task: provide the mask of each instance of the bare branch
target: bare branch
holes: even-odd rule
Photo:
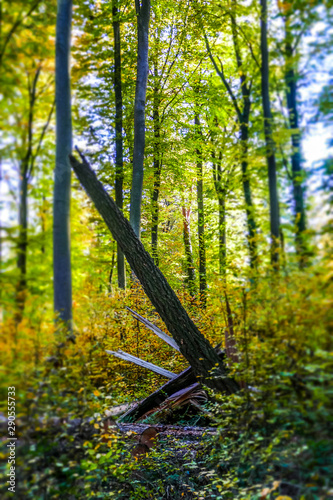
[[[32,157],[29,173],[29,178],[31,178],[32,173],[35,161],[38,155],[43,141],[51,120],[54,111],[55,105],[55,99],[54,99],[46,122],[45,123],[40,136],[36,150],[35,154]]]
[[[161,123],[162,123],[164,119],[165,113],[168,107],[169,107],[179,94],[189,82],[193,75],[194,75],[201,64],[203,60],[203,58],[202,58],[187,80],[178,90],[172,98],[167,102],[162,111],[161,118]]]
[[[225,77],[223,69],[223,65],[221,61],[218,56],[218,59],[221,65],[221,69],[219,69],[217,64],[212,54],[212,53],[207,36],[205,32],[203,32],[207,51],[210,59],[213,64],[216,71],[218,75],[221,79],[233,103],[239,120],[241,120],[242,115],[238,105],[237,100],[230,86]]]

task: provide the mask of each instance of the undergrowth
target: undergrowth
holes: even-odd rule
[[[278,279],[267,278],[250,285],[230,285],[227,291],[241,361],[229,366],[230,373],[241,383],[242,391],[232,396],[211,395],[213,400],[206,408],[217,431],[216,435],[206,434],[199,443],[160,439],[155,449],[143,460],[134,460],[129,453],[135,442],[133,436],[120,434],[115,426],[105,424],[105,410],[115,405],[144,397],[162,384],[164,379],[106,355],[105,349],[121,349],[177,372],[187,366],[181,356],[137,324],[125,310],[126,304],[162,328],[162,323],[139,289],[123,295],[102,293],[87,285],[85,294],[77,302],[76,341],[59,333],[55,334],[50,319],[37,314],[32,304],[18,330],[10,317],[5,321],[1,344],[3,360],[1,391],[5,401],[8,380],[17,387],[17,498],[46,499],[60,498],[73,499],[104,498],[127,499],[289,499],[324,499],[333,497],[332,337],[333,325],[331,275],[319,270],[310,270]],[[223,340],[227,322],[224,300],[225,289],[217,283],[204,312],[180,293],[180,297],[187,305],[193,318],[214,345]],[[7,442],[3,440],[1,479],[3,487],[2,498],[12,498],[6,487]]]

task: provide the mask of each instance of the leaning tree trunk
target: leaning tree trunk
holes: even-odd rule
[[[121,69],[121,54],[120,31],[119,13],[118,6],[118,0],[114,0],[112,12],[113,18],[114,48],[114,78],[115,100],[115,126],[116,162],[115,195],[116,203],[121,211],[123,208],[123,179],[124,175],[123,168],[123,135],[122,131],[123,125],[123,113],[122,92]],[[119,288],[125,289],[126,285],[125,263],[124,256],[117,244],[117,266],[118,284]]]
[[[267,38],[267,0],[260,0],[261,8],[260,27],[261,25],[261,41],[260,45],[262,61],[261,66],[261,88],[263,108],[265,141],[266,143],[266,154],[268,169],[269,190],[270,200],[270,218],[271,240],[271,260],[273,265],[277,267],[279,259],[280,235],[280,223],[278,193],[276,168],[275,145],[272,135],[272,119],[271,106],[269,92],[269,58]]]
[[[133,171],[131,195],[130,217],[130,221],[136,235],[140,238],[141,205],[143,182],[143,172],[145,141],[145,114],[146,94],[148,74],[148,47],[149,41],[148,37],[149,31],[150,9],[150,0],[140,0],[135,0],[137,19],[138,50],[137,57],[137,74],[134,113],[134,139],[133,162]]]
[[[54,284],[54,309],[62,321],[67,325],[68,329],[72,329],[72,296],[70,242],[70,203],[71,181],[71,170],[68,158],[72,148],[71,96],[70,91],[70,72],[69,68],[72,8],[72,0],[58,0],[58,6],[56,36],[56,160],[54,190],[53,227],[53,252]]]
[[[71,156],[71,163],[79,180],[89,195],[116,240],[119,244],[134,273],[140,281],[146,293],[179,347],[181,352],[191,365],[196,375],[203,378],[207,385],[217,390],[232,393],[238,389],[238,384],[227,376],[226,369],[216,352],[189,317],[176,295],[136,235],[131,225],[123,215],[97,178],[94,172],[84,158],[81,164],[75,157]]]

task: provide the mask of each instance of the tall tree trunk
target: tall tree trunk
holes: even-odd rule
[[[249,127],[249,121],[251,105],[250,95],[251,91],[251,83],[249,86],[248,83],[247,76],[243,69],[243,66],[237,31],[236,20],[234,16],[231,16],[232,31],[235,54],[240,76],[240,83],[242,95],[243,106],[241,112],[238,112],[239,124],[240,122],[241,156],[242,180],[246,209],[248,232],[248,242],[250,257],[250,264],[252,268],[257,268],[257,246],[256,237],[257,229],[252,198],[252,194],[248,170],[248,149]]]
[[[25,305],[26,292],[27,280],[26,282],[27,263],[28,236],[27,234],[28,226],[28,167],[25,160],[21,166],[20,171],[19,198],[19,230],[17,250],[17,265],[19,272],[19,276],[16,288],[16,300],[17,310],[15,318],[16,324],[21,321]]]
[[[262,62],[261,63],[261,88],[263,108],[265,141],[266,143],[266,154],[268,169],[269,190],[270,200],[270,220],[271,242],[271,260],[273,265],[277,268],[279,259],[280,235],[280,223],[278,193],[276,168],[275,145],[272,135],[272,118],[269,91],[269,56],[267,38],[267,0],[260,0],[261,10],[260,24],[261,30],[261,41],[260,45]]]
[[[197,193],[198,215],[198,232],[199,254],[199,286],[200,302],[204,307],[206,304],[206,290],[207,286],[206,271],[206,258],[205,235],[204,209],[203,188],[203,167],[201,146],[197,144],[196,150],[197,164],[196,162],[197,170]],[[202,136],[200,128],[200,121],[197,113],[195,117],[196,140],[199,142]]]
[[[226,199],[226,187],[222,180],[222,153],[220,151],[218,161],[216,157],[214,150],[212,154],[213,172],[213,177],[215,189],[217,195],[219,207],[219,268],[220,276],[225,276],[226,272],[226,223],[225,219],[226,211],[225,205]]]
[[[291,157],[294,206],[296,233],[296,250],[300,258],[300,266],[304,267],[304,254],[306,250],[304,242],[304,232],[306,229],[306,219],[304,198],[303,177],[303,170],[301,160],[301,147],[300,134],[298,128],[297,92],[296,79],[296,75],[294,67],[294,51],[291,40],[291,34],[289,31],[289,18],[285,19],[286,40],[285,44],[286,60],[286,71],[285,78],[287,90],[287,101],[290,127],[292,131],[291,137],[292,147],[292,153]]]
[[[72,297],[70,243],[70,211],[71,171],[68,156],[71,152],[72,148],[71,96],[70,89],[70,51],[72,8],[72,0],[58,0],[56,36],[56,159],[54,189],[53,226],[53,252],[54,284],[54,310],[71,331],[72,327]]]
[[[33,159],[33,136],[34,110],[37,94],[37,85],[41,70],[40,64],[36,70],[32,82],[29,75],[28,78],[29,106],[27,133],[27,148],[26,153],[21,162],[20,169],[19,194],[19,227],[17,265],[19,272],[19,277],[16,289],[16,297],[17,309],[15,317],[16,325],[21,321],[25,305],[26,291],[27,282],[26,279],[27,268],[28,230],[28,183],[32,173]]]
[[[183,222],[183,235],[185,252],[186,264],[186,270],[187,276],[185,282],[188,286],[189,292],[191,297],[195,297],[196,292],[195,277],[195,271],[193,257],[191,241],[190,224],[190,209],[186,209],[184,205],[182,208]]]
[[[113,19],[114,47],[114,78],[115,100],[115,126],[116,162],[115,193],[116,203],[119,209],[123,210],[123,179],[124,175],[123,168],[123,134],[122,130],[123,126],[123,114],[122,91],[121,68],[121,49],[120,28],[118,4],[118,0],[113,0],[113,11],[112,9]],[[118,284],[119,288],[125,289],[126,285],[125,263],[124,256],[117,244],[117,266]]]
[[[134,114],[134,139],[133,162],[133,171],[131,195],[130,218],[130,222],[136,235],[140,238],[141,205],[143,181],[143,172],[145,141],[145,115],[146,93],[148,74],[148,55],[150,8],[150,0],[135,0],[137,19],[138,52],[137,53],[137,71]]]
[[[94,172],[85,160],[81,164],[71,155],[71,163],[79,180],[91,198],[115,239],[120,245],[133,271],[140,281],[147,295],[161,317],[170,333],[179,346],[181,352],[191,365],[196,375],[202,377],[207,385],[215,389],[229,393],[235,392],[238,388],[237,383],[228,377],[222,360],[220,360],[216,352],[189,317],[176,295],[161,272],[145,249],[129,223],[124,217],[112,199],[98,180]]]
[[[241,151],[242,157],[241,161],[242,175],[242,181],[246,208],[248,232],[248,241],[250,257],[250,264],[251,268],[256,269],[258,264],[257,260],[258,256],[257,251],[257,243],[256,239],[257,233],[257,227],[255,219],[253,203],[252,202],[252,194],[248,170],[248,137],[249,115],[244,117],[241,123]]]
[[[152,197],[152,223],[151,236],[152,256],[156,265],[159,265],[158,252],[157,248],[158,244],[158,233],[159,211],[159,206],[158,202],[160,190],[161,176],[161,171],[162,165],[160,153],[160,127],[159,102],[160,98],[159,91],[160,93],[158,78],[158,65],[157,58],[155,58],[154,65],[154,74],[155,80],[154,91],[153,112],[154,132],[153,155],[153,165],[154,181]]]
[[[243,188],[246,206],[248,232],[247,236],[250,256],[250,264],[252,268],[257,268],[257,250],[256,235],[257,229],[252,199],[252,195],[248,171],[248,132],[251,103],[250,97],[251,85],[248,85],[247,78],[242,65],[242,60],[238,40],[235,17],[230,14],[236,60],[240,75],[240,83],[242,95],[243,107],[241,110],[237,99],[228,81],[225,77],[223,65],[220,60],[220,69],[216,61],[213,56],[206,33],[204,35],[207,51],[216,71],[224,85],[231,99],[231,101],[235,109],[240,127],[241,158],[242,178]]]

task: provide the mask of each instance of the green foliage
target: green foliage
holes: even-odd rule
[[[291,207],[290,142],[293,132],[287,122],[284,72],[290,67],[296,70],[297,85],[308,86],[330,48],[331,2],[270,3],[269,28],[272,77],[270,84],[277,151],[280,206],[285,244],[280,273],[272,273],[269,263],[269,204],[261,112],[258,2],[169,2],[153,2],[150,42],[150,71],[147,95],[146,145],[142,229],[142,240],[148,251],[151,247],[152,193],[156,179],[153,164],[157,143],[153,124],[157,103],[160,119],[159,153],[160,160],[158,265],[197,325],[214,346],[225,339],[225,332],[233,327],[240,363],[228,362],[231,373],[241,383],[241,392],[229,398],[214,394],[215,403],[207,407],[207,421],[185,409],[173,414],[180,424],[217,426],[217,436],[207,435],[198,443],[163,438],[147,457],[136,462],[129,453],[136,440],[104,425],[105,411],[114,405],[142,399],[166,381],[161,377],[106,354],[105,349],[120,349],[177,373],[187,366],[184,358],[143,327],[125,310],[127,305],[163,329],[164,325],[138,285],[132,282],[124,292],[117,289],[116,244],[74,178],[71,209],[74,339],[55,331],[52,302],[52,185],[54,162],[53,118],[39,148],[39,142],[53,102],[55,2],[33,1],[1,2],[1,102],[0,106],[2,207],[6,228],[2,227],[1,276],[0,394],[5,402],[8,384],[17,387],[18,470],[17,497],[31,499],[75,498],[156,499],[266,499],[318,500],[332,497],[333,457],[332,424],[332,249],[330,221],[310,218],[320,204],[331,211],[332,185],[332,158],[323,159],[321,168],[301,178],[310,185],[323,184],[321,194],[308,199],[309,227],[304,238],[314,250],[306,268],[299,272],[294,242],[295,226]],[[112,25],[112,1],[78,1],[74,7],[73,87],[76,134],[111,195],[114,188],[114,107]],[[41,64],[34,110],[32,149],[35,156],[28,187],[29,207],[26,302],[21,321],[15,321],[17,274],[16,263],[19,166],[27,153],[29,134],[29,87]],[[133,110],[136,68],[136,24],[134,3],[120,5],[124,123],[124,214],[129,214],[133,141]],[[250,269],[241,159],[242,147],[234,104],[207,56],[204,30],[240,107],[242,100],[241,76],[246,73],[251,90],[251,112],[248,128],[247,175],[252,187],[253,211],[257,226],[258,270]],[[196,148],[202,148],[208,293],[206,310],[201,308],[197,297],[191,297],[186,283],[186,263],[183,240],[183,207],[187,210],[194,264],[198,268],[196,184]],[[226,267],[219,271],[219,203],[213,177],[212,152],[221,153],[221,184],[226,193]],[[331,84],[329,80],[311,106],[303,101],[299,111],[306,123],[308,111],[329,126],[332,120]],[[288,20],[288,38],[299,47],[291,58],[285,58],[285,16]],[[231,19],[236,18],[242,69],[237,64]],[[202,137],[195,135],[194,110],[200,111]],[[304,39],[319,20],[317,36]],[[6,467],[1,466],[1,479],[4,486]],[[1,425],[8,410],[1,406]],[[224,297],[228,296],[231,312],[227,311]],[[0,450],[5,465],[8,450]],[[154,415],[146,423],[157,423]]]

